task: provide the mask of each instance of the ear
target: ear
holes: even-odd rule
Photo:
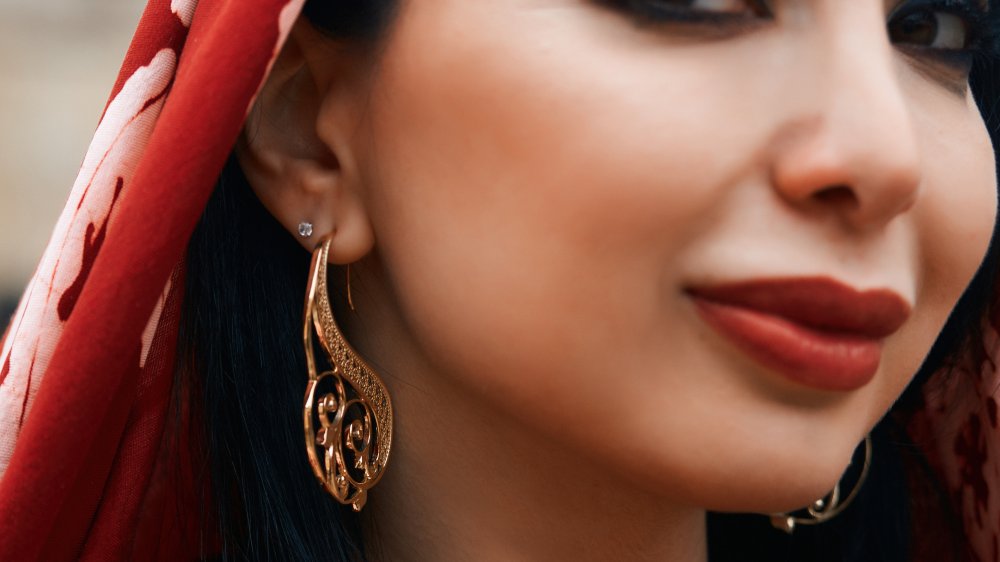
[[[251,186],[262,203],[293,236],[310,251],[326,236],[335,236],[330,252],[330,263],[344,264],[356,261],[372,250],[374,237],[364,202],[364,194],[353,144],[359,142],[358,130],[362,122],[364,98],[369,82],[371,64],[361,48],[336,43],[322,34],[301,18],[295,25],[249,115],[236,148],[237,156]],[[300,236],[299,225],[304,222],[312,223],[311,236]]]

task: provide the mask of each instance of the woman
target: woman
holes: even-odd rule
[[[33,558],[887,560],[994,558],[991,370],[978,374],[976,329],[989,301],[994,258],[981,268],[996,223],[994,9],[975,0],[311,2],[297,21],[299,5],[151,2],[57,236],[5,340],[5,400],[17,404],[1,498],[4,554]],[[336,424],[338,381],[366,424]],[[334,316],[358,355],[337,349],[337,331],[323,314],[328,288]],[[193,226],[230,148],[232,156],[188,244]],[[824,497],[818,518],[795,511]]]

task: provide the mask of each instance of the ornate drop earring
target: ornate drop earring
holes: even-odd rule
[[[806,508],[807,516],[794,516],[787,513],[777,513],[771,515],[771,522],[774,527],[789,534],[794,532],[796,525],[816,525],[834,518],[846,509],[857,495],[863,484],[870,468],[872,452],[872,443],[870,434],[865,437],[864,446],[864,461],[857,481],[851,491],[844,500],[840,501],[840,486],[838,482],[829,494],[817,500],[811,505]]]
[[[304,401],[303,416],[307,454],[315,475],[324,489],[340,502],[360,512],[366,501],[368,491],[381,479],[388,460],[392,437],[393,412],[389,395],[381,379],[348,343],[335,322],[327,288],[327,265],[332,236],[326,236],[314,250],[306,296],[303,334],[309,378]],[[332,369],[318,373],[313,348],[313,328]]]

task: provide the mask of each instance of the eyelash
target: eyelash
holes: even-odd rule
[[[914,47],[937,54],[943,57],[986,58],[1000,58],[1000,7],[993,7],[987,11],[973,6],[976,0],[905,0],[890,14],[888,26],[908,15],[923,12],[950,14],[961,19],[967,29],[967,45],[961,49],[949,49],[915,46]],[[737,32],[774,18],[765,0],[747,0],[748,8],[752,13],[732,13],[693,9],[669,4],[656,0],[607,0],[612,4],[631,13],[639,23],[647,25],[678,24],[709,25],[723,26]]]
[[[606,3],[614,5],[621,9],[629,11],[635,16],[639,23],[654,25],[668,23],[719,24],[725,25],[742,26],[753,23],[755,16],[740,14],[693,9],[669,4],[655,0],[606,0]],[[753,1],[760,4],[758,0]]]

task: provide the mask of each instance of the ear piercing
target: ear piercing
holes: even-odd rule
[[[312,223],[308,222],[300,222],[298,226],[298,232],[301,237],[306,238],[310,237],[313,233],[313,227]]]

